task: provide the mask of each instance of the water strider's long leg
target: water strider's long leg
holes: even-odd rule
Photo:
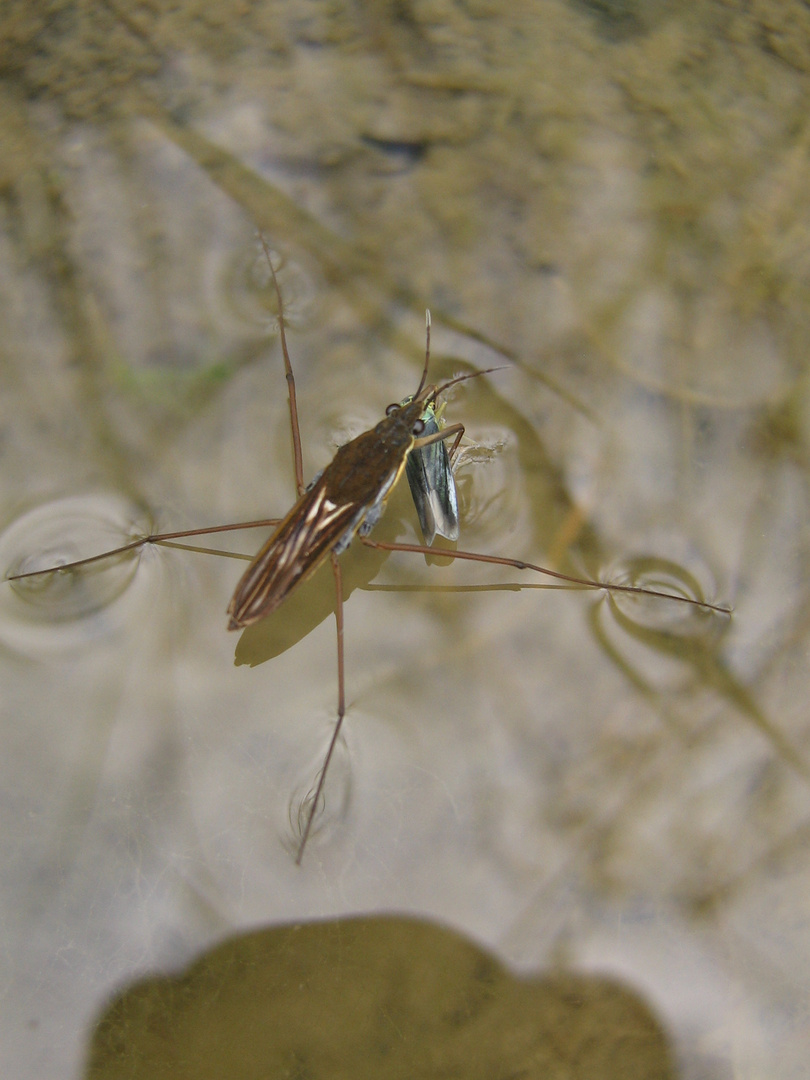
[[[259,239],[269,265],[278,303],[278,314],[279,332],[288,391],[288,399],[293,447],[293,460],[297,492],[299,498],[306,488],[303,477],[303,466],[295,380],[286,341],[283,301],[269,249],[263,235],[259,232]]]
[[[331,560],[335,583],[336,597],[337,657],[338,679],[338,701],[336,722],[322,766],[319,772],[314,792],[304,800],[301,810],[310,802],[296,857],[296,864],[300,866],[325,782],[327,772],[341,729],[345,713],[344,648],[344,629],[343,606],[342,575],[338,557],[332,551]]]
[[[159,544],[170,541],[198,536],[244,529],[270,527],[277,525],[280,519],[263,519],[253,521],[214,526],[206,528],[151,534],[115,548],[77,560],[51,567],[9,575],[5,580],[14,581],[39,576],[50,573],[76,569],[135,550],[150,543]]]
[[[561,581],[593,589],[650,596],[689,604],[705,610],[714,611],[723,614],[731,614],[731,608],[673,593],[646,587],[605,582],[570,575],[521,560],[504,557],[442,548],[439,553],[444,557],[505,566],[520,570],[527,570],[545,575]],[[437,555],[437,549],[426,545],[397,543],[377,541],[365,536],[360,536],[361,541],[367,546],[384,551],[402,551],[420,554]]]
[[[338,557],[333,551],[330,556],[335,585],[336,603],[335,613],[336,628],[338,696],[336,720],[327,751],[311,799],[296,856],[296,864],[300,866],[318,807],[330,762],[339,737],[345,713],[344,625],[342,575]],[[305,492],[295,379],[286,341],[283,300],[268,246],[261,232],[259,238],[269,266],[277,298],[279,331],[287,384],[295,477],[298,497]],[[300,809],[306,808],[306,798]]]

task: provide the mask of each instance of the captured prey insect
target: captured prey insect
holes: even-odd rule
[[[426,544],[431,545],[438,534],[453,542],[459,539],[459,518],[457,492],[453,472],[453,460],[463,435],[463,429],[458,432],[449,453],[443,440],[424,444],[409,453],[406,463],[406,475]],[[433,402],[427,405],[421,417],[424,437],[437,435],[444,427],[442,416],[446,401],[437,409]],[[409,397],[400,402],[401,406],[408,405],[413,398]]]
[[[390,405],[380,423],[339,448],[330,464],[305,488],[295,382],[288,351],[282,297],[269,249],[261,237],[278,302],[278,325],[288,391],[294,462],[298,499],[284,518],[149,535],[103,553],[58,566],[9,575],[10,580],[75,569],[155,543],[261,525],[273,526],[273,531],[239,581],[227,610],[230,630],[251,626],[277,609],[300,584],[312,576],[327,559],[331,560],[336,594],[338,696],[335,725],[314,786],[301,805],[298,815],[300,834],[295,863],[300,864],[321,802],[328,771],[345,716],[343,586],[339,557],[357,535],[364,544],[384,551],[433,552],[429,545],[437,533],[454,540],[458,534],[458,513],[452,462],[465,428],[459,423],[444,425],[438,399],[452,386],[497,368],[460,376],[437,386],[427,383],[430,354],[430,316],[426,321],[425,361],[417,392],[397,404]],[[369,534],[382,515],[389,496],[403,472],[407,471],[426,545],[372,541]],[[442,550],[447,557],[528,570],[588,588],[666,598],[725,613],[729,609],[686,596],[635,585],[615,584],[571,576],[517,559],[457,550]],[[448,455],[445,443],[451,437],[455,440]]]

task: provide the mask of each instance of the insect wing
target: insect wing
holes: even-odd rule
[[[459,537],[459,526],[457,492],[445,441],[438,441],[429,445],[411,450],[406,463],[406,474],[424,538],[428,545],[432,544],[437,534],[455,542]],[[421,416],[424,426],[423,436],[436,434],[442,429],[434,408],[430,403]]]
[[[366,519],[372,526],[382,513],[388,493],[398,479],[413,441],[413,426],[422,411],[421,405],[400,408],[369,430],[338,449],[331,463],[304,493],[259,552],[241,579],[229,606],[230,630],[255,623],[275,610],[298,584],[310,577],[332,551],[340,555]]]
[[[366,506],[353,502],[336,504],[327,497],[326,478],[322,477],[304,493],[255,557],[238,584],[228,609],[230,617],[229,630],[245,627],[262,619],[276,609],[296,586],[312,575],[342,538],[355,532],[365,514]]]

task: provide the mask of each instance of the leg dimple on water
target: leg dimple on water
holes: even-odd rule
[[[111,611],[133,580],[138,566],[138,550],[73,568],[67,565],[128,543],[137,536],[133,528],[137,513],[129,502],[114,496],[89,495],[69,497],[41,505],[16,518],[0,535],[0,572],[5,580],[0,583],[0,638],[10,647],[27,653],[72,645],[110,631],[112,620]],[[7,579],[18,574],[35,574],[18,580]]]
[[[341,732],[333,752],[326,781],[322,787],[307,840],[307,845],[330,834],[347,816],[351,795],[351,762],[347,744]],[[317,788],[324,757],[322,751],[309,765],[294,788],[288,803],[288,829],[283,839],[284,845],[297,857],[306,828]]]

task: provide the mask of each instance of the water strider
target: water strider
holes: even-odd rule
[[[379,423],[340,448],[329,465],[305,488],[295,383],[287,346],[282,296],[268,248],[261,237],[277,296],[279,331],[288,390],[294,465],[298,499],[285,517],[146,536],[99,554],[57,566],[8,575],[10,581],[61,571],[69,571],[155,543],[244,528],[272,525],[273,532],[245,571],[228,606],[228,629],[235,630],[255,624],[276,609],[329,558],[333,571],[336,595],[338,697],[336,721],[324,760],[313,787],[301,805],[299,813],[300,838],[295,862],[300,864],[319,807],[328,769],[345,716],[343,589],[339,557],[357,535],[364,544],[383,550],[431,554],[434,535],[441,534],[454,541],[458,535],[458,514],[452,463],[465,428],[459,422],[444,426],[439,398],[450,386],[497,369],[463,375],[438,386],[427,383],[430,354],[430,316],[426,321],[426,359],[416,393],[389,407]],[[407,474],[426,544],[382,543],[368,536],[383,512],[388,498],[404,470]],[[659,597],[726,614],[730,609],[686,596],[635,585],[612,584],[563,574],[523,560],[466,551],[442,550],[447,557],[528,570],[588,588]],[[455,438],[449,455],[445,442]]]

